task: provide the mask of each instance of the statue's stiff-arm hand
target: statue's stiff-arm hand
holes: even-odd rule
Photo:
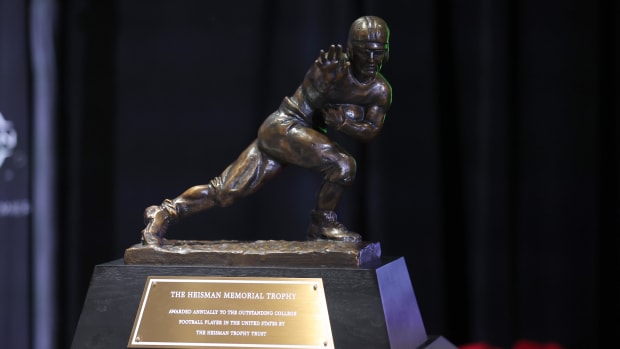
[[[321,73],[320,78],[319,86],[324,87],[331,85],[345,76],[350,66],[350,63],[343,52],[342,45],[331,45],[328,51],[321,50],[319,56],[315,61],[315,64]]]

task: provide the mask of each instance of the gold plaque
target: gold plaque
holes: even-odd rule
[[[164,277],[150,276],[147,280],[128,344],[128,348],[269,348],[322,349],[334,347],[322,280],[315,278],[260,278],[238,277]]]

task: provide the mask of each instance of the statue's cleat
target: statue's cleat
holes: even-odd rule
[[[151,206],[146,209],[144,214],[146,227],[142,232],[142,240],[143,244],[162,246],[163,244],[163,237],[166,232],[169,222],[169,218],[165,210],[164,210],[159,206]]]
[[[148,232],[147,229],[143,229],[145,230],[142,230],[142,244],[145,245],[157,246],[161,246],[163,245],[163,241],[162,240],[158,235]]]
[[[337,214],[331,211],[314,210],[311,215],[311,223],[307,235],[307,240],[330,240],[348,242],[357,242],[362,241],[361,235],[349,230],[341,223],[337,221]]]
[[[312,229],[310,233],[308,233],[308,240],[327,240],[347,242],[358,242],[362,241],[361,235],[354,232],[337,228],[325,228],[323,227],[318,229],[320,231],[317,233],[317,229]]]

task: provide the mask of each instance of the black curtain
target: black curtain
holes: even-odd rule
[[[217,176],[254,138],[261,121],[278,106],[283,97],[292,94],[320,50],[333,43],[345,43],[349,24],[361,14],[383,16],[392,29],[390,60],[382,70],[395,91],[383,133],[371,144],[361,145],[335,135],[358,159],[359,175],[339,208],[341,220],[369,240],[380,241],[384,255],[405,257],[428,333],[442,335],[458,345],[482,340],[507,349],[519,339],[556,342],[570,349],[601,347],[602,343],[613,343],[618,326],[618,232],[620,228],[618,89],[618,3],[611,0],[586,1],[482,0],[463,2],[446,0],[398,1],[264,1],[136,0],[111,1],[67,0],[60,6],[59,69],[60,174],[59,263],[61,348],[70,344],[94,265],[123,257],[124,250],[140,240],[143,209]],[[225,209],[217,209],[181,222],[168,233],[171,239],[303,239],[321,176],[300,169],[288,168],[256,194]]]

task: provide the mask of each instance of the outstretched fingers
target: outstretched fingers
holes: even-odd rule
[[[326,53],[322,48],[320,51],[319,57],[315,61],[318,65],[331,64],[343,63],[347,60],[344,59],[343,48],[339,43],[338,45],[331,45]]]
[[[331,61],[335,63],[343,61],[344,59],[342,46],[340,44],[336,45],[331,45],[329,49],[329,56],[331,59]]]

